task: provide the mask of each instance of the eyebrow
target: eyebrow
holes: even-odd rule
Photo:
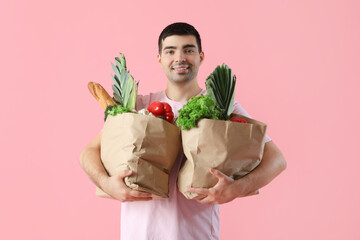
[[[176,49],[176,47],[172,46],[168,46],[166,47],[162,50],[171,49]]]
[[[182,47],[184,48],[196,48],[196,46],[192,44],[188,44],[184,46]]]
[[[188,48],[196,48],[196,46],[192,44],[189,44],[185,45],[182,47],[183,49]],[[172,46],[168,46],[166,47],[162,50],[172,49],[176,49],[176,47]]]

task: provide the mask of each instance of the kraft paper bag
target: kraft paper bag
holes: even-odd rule
[[[262,158],[265,142],[266,128],[266,124],[250,118],[240,115],[232,114],[247,120],[247,124],[242,123],[227,121],[203,119],[198,122],[198,127],[181,131],[182,137],[182,141],[184,153],[187,159],[181,168],[179,173],[177,182],[179,191],[188,199],[192,199],[198,196],[197,194],[188,192],[189,187],[200,188],[210,188],[217,184],[218,179],[209,172],[210,167],[216,169],[236,180],[246,175],[258,166]]]
[[[132,175],[124,179],[127,186],[133,189],[154,194],[161,197],[168,197],[169,191],[169,174],[178,154],[180,146],[180,129],[176,126],[162,119],[151,116],[129,113],[125,113],[114,116],[109,115],[104,126],[101,139],[101,160],[110,177],[122,170],[129,169],[133,171]],[[111,197],[98,188],[96,188],[96,195],[103,197]]]

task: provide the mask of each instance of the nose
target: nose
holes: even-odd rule
[[[178,51],[178,52],[175,57],[175,61],[181,63],[187,61],[185,59],[185,55],[182,51]]]

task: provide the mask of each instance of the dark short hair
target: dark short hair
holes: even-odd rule
[[[174,35],[190,35],[195,36],[199,51],[200,54],[202,52],[201,41],[200,36],[197,30],[191,25],[187,23],[181,22],[177,22],[167,26],[161,33],[159,37],[158,42],[159,54],[161,54],[162,46],[162,41],[167,37]]]

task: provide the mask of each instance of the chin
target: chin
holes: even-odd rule
[[[186,83],[192,81],[194,79],[193,76],[189,75],[191,76],[184,76],[176,78],[171,78],[171,81],[175,83]]]
[[[183,78],[181,79],[171,79],[172,82],[177,83],[186,83],[192,80],[188,78]]]

